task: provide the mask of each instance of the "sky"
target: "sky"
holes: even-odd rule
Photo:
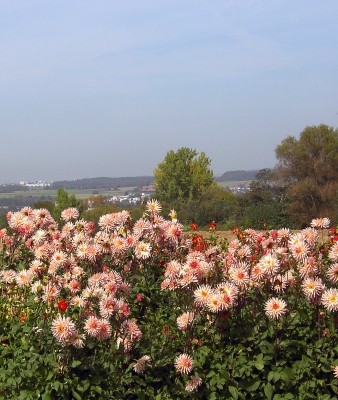
[[[204,153],[211,159],[211,168],[215,174],[236,170],[271,168],[276,165],[275,148],[289,135],[297,137],[308,126],[323,124],[338,128],[338,0],[257,0],[253,1],[231,0],[66,0],[0,0],[0,158],[1,162],[0,183],[42,180],[52,181],[99,177],[149,176],[170,150],[188,147]]]

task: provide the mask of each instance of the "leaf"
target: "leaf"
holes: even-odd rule
[[[219,375],[225,379],[226,381],[229,380],[230,376],[229,372],[224,368],[226,367],[223,367],[223,368],[219,370]]]
[[[80,400],[82,400],[81,394],[80,396],[77,392],[76,393],[73,389],[72,391],[72,395],[73,395],[75,399]]]
[[[269,400],[272,399],[273,393],[273,387],[269,382],[267,383],[266,384],[264,388],[264,392],[266,396]]]
[[[238,398],[238,391],[235,387],[231,386],[228,386],[228,389],[233,399],[237,400]]]
[[[284,381],[288,381],[294,379],[295,375],[293,368],[285,367],[282,372],[281,375]]]
[[[44,400],[52,400],[52,398],[49,393],[44,393],[41,395],[41,399]]]
[[[77,360],[74,360],[71,365],[72,368],[74,368],[78,366],[79,365],[81,365],[81,362]]]
[[[281,375],[279,372],[275,371],[273,373],[273,378],[274,382],[276,382],[280,379]]]
[[[94,386],[93,389],[94,391],[100,394],[102,393],[102,388],[99,386]]]
[[[255,379],[249,379],[251,380],[246,379],[242,380],[239,384],[240,387],[249,390],[247,391],[252,391],[256,390],[259,386],[261,382],[262,381],[258,378],[253,378]]]
[[[255,362],[254,365],[258,370],[262,370],[264,368],[264,364],[261,362]]]

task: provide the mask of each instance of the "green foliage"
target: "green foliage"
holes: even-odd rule
[[[95,225],[96,229],[98,229],[98,223],[101,216],[106,214],[113,213],[121,211],[121,208],[115,204],[100,204],[102,205],[98,205],[92,209],[84,211],[82,216],[85,220],[89,220],[93,222]]]
[[[107,196],[100,194],[94,194],[83,200],[83,204],[84,210],[86,210],[96,208],[100,206],[102,206],[106,204]]]
[[[216,245],[215,232],[202,242],[193,232],[186,237],[172,212],[172,221],[161,219],[154,209],[160,209],[156,202],[148,202],[142,219],[133,223],[128,212],[109,213],[100,234],[94,233],[89,222],[77,220],[61,231],[55,231],[55,222],[38,218],[27,210],[12,216],[9,221],[15,233],[0,232],[0,399],[146,399],[337,399],[337,381],[332,371],[338,364],[336,356],[338,349],[338,291],[331,299],[331,310],[322,299],[328,289],[337,289],[336,274],[328,273],[335,264],[337,236],[325,241],[318,231],[304,231],[300,234],[273,231],[253,232],[237,231],[238,240],[228,247]],[[108,323],[112,331],[102,338],[90,334],[85,321],[96,316]],[[55,332],[51,327],[60,316],[68,319],[66,327],[73,322],[75,331],[67,336],[65,325]],[[194,364],[184,372],[175,364],[178,354],[190,356]],[[306,295],[307,278],[316,278],[322,282],[317,292]],[[275,306],[267,313],[267,300],[285,300],[285,306],[277,317]],[[217,198],[230,201],[229,193],[208,191],[204,193],[206,199]],[[303,259],[292,245],[304,240],[308,248]],[[143,371],[137,371],[136,366],[145,355],[149,360]],[[202,287],[210,289],[210,293],[203,297],[195,292]],[[193,377],[201,380],[201,385],[190,391]],[[304,267],[309,268],[310,257],[316,268],[306,274]],[[255,271],[258,265],[266,268],[260,277]],[[70,284],[77,279],[81,287],[76,291]],[[84,340],[80,345],[74,345],[74,338]],[[68,303],[68,308],[60,307],[60,301]],[[124,329],[126,322],[137,326]],[[192,312],[192,319],[181,318]],[[97,252],[83,252],[87,247]],[[241,268],[245,278],[237,273]],[[52,286],[56,291],[48,292]]]
[[[278,202],[270,202],[269,203],[247,204],[243,209],[241,217],[237,219],[237,224],[244,227],[244,228],[263,229],[264,223],[267,223],[270,228],[279,229],[287,226],[290,227],[291,225],[289,217],[285,211],[282,205]]]
[[[177,199],[184,201],[199,199],[204,189],[213,185],[213,172],[209,169],[211,161],[204,152],[198,153],[194,150],[184,147],[179,149],[175,152],[171,150],[167,154],[165,158],[154,171],[156,196],[160,201],[171,202]]]
[[[32,208],[37,209],[46,209],[52,214],[53,214],[55,205],[52,201],[44,200],[40,201],[38,201],[34,203]]]
[[[63,223],[61,219],[61,215],[62,211],[66,209],[66,208],[75,207],[79,212],[81,216],[84,207],[83,204],[80,200],[76,199],[75,195],[69,195],[67,191],[63,189],[59,188],[57,191],[57,195],[56,196],[54,209],[52,215],[55,220],[60,224],[62,225]]]
[[[180,220],[186,224],[189,224],[194,221],[199,227],[206,226],[209,222],[214,221],[219,224],[226,224],[233,216],[237,207],[238,200],[236,196],[228,190],[222,188],[216,185],[213,185],[203,190],[199,200],[187,202],[179,200],[169,203],[163,203],[163,215],[166,217],[171,209],[175,209],[180,216]]]
[[[79,179],[68,181],[54,181],[50,188],[54,189],[63,188],[67,190],[74,189],[112,189],[117,190],[118,188],[129,187],[139,187],[148,186],[153,183],[153,176],[138,176],[136,177],[121,177],[113,178],[107,177],[87,178]],[[1,185],[0,188],[1,191]]]
[[[0,214],[0,229],[7,228],[8,226],[7,219],[5,214]]]
[[[269,169],[262,169],[256,175],[256,179],[250,183],[250,191],[246,193],[238,199],[239,207],[237,210],[236,220],[236,224],[247,228],[262,229],[265,221],[270,228],[278,229],[287,226],[294,229],[295,225],[291,223],[290,217],[287,211],[287,200],[285,194],[285,189],[277,185],[275,172]]]
[[[334,223],[337,219],[338,171],[338,130],[323,124],[318,126],[308,126],[301,132],[298,140],[294,137],[288,136],[275,150],[278,161],[276,170],[280,181],[280,185],[287,187],[287,195],[290,200],[288,211],[294,218],[302,223],[305,223],[313,218],[320,216],[328,216]]]

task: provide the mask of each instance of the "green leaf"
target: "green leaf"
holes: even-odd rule
[[[272,399],[273,393],[273,387],[269,382],[267,383],[266,384],[264,388],[264,392],[268,400]]]
[[[273,378],[274,382],[276,382],[280,379],[281,375],[279,372],[275,371],[273,373]]]
[[[94,391],[100,394],[102,393],[102,388],[98,386],[94,386],[93,389]]]
[[[258,370],[262,370],[264,368],[264,364],[261,362],[255,362],[254,365]]]
[[[52,398],[49,393],[43,393],[41,397],[42,400],[52,400]]]
[[[238,398],[238,391],[235,387],[231,386],[228,386],[228,389],[233,399],[237,400]]]
[[[81,362],[77,360],[74,360],[71,365],[72,368],[74,368],[78,366],[79,365],[81,365]]]
[[[210,371],[206,376],[206,378],[210,378],[214,376],[216,374],[215,371]]]
[[[253,378],[255,379],[249,379],[251,380],[246,379],[242,380],[239,384],[240,387],[249,390],[247,391],[252,391],[256,390],[259,386],[261,382],[262,381],[258,378]]]
[[[59,391],[59,389],[63,388],[63,386],[60,382],[56,381],[55,383],[54,381],[54,388],[57,390],[55,391]]]
[[[285,367],[282,372],[281,375],[283,380],[287,382],[290,380],[294,379],[295,375],[293,368]]]
[[[82,396],[78,394],[78,393],[73,390],[72,391],[72,395],[73,395],[75,399],[80,400],[82,400]]]

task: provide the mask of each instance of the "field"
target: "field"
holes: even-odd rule
[[[132,191],[135,187],[122,187],[118,190],[100,189],[66,189],[70,195],[74,194],[78,199],[85,199],[92,195],[94,191],[106,196],[123,196],[126,191]],[[45,189],[28,189],[24,191],[17,191],[6,193],[0,193],[0,199],[8,198],[12,198],[18,196],[26,197],[30,196],[31,197],[50,196],[55,197],[57,193],[57,190]],[[224,187],[244,186],[247,187],[249,186],[251,181],[229,181],[225,182],[218,182],[219,186]]]
[[[89,189],[77,190],[67,189],[67,191],[70,195],[74,194],[77,198],[82,199],[88,198],[89,196],[93,195],[93,192],[98,192],[98,194],[109,196],[119,196],[124,195],[125,191],[130,191],[134,189],[134,187],[125,187],[118,190],[97,189],[97,190],[93,189]],[[35,189],[33,190],[21,191],[17,191],[10,193],[0,193],[0,198],[12,198],[18,196],[26,197],[31,196],[35,197],[46,196],[51,196],[55,197],[57,193],[57,190],[41,189]]]
[[[222,187],[231,187],[240,186],[249,187],[251,181],[228,181],[224,182],[218,182],[218,185]]]

